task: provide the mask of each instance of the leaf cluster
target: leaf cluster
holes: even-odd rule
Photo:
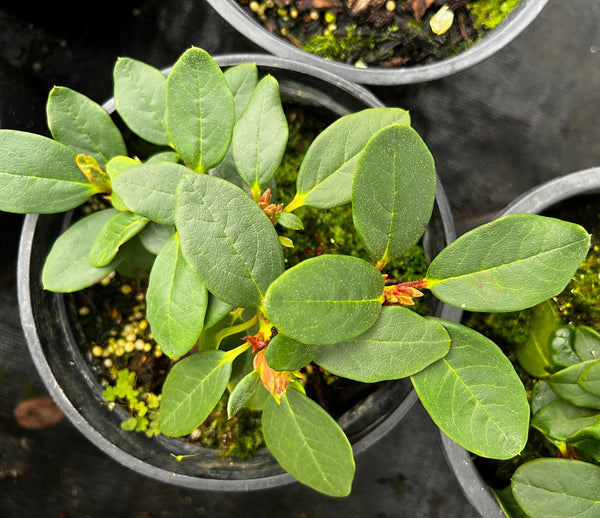
[[[167,76],[147,64],[122,57],[114,68],[114,101],[119,116],[135,134],[159,148],[149,156],[128,156],[125,140],[108,114],[95,102],[67,88],[54,88],[48,99],[48,120],[53,139],[9,130],[0,130],[0,210],[23,212],[59,212],[75,208],[95,194],[109,200],[113,206],[80,219],[58,238],[46,260],[41,279],[46,289],[62,292],[77,291],[98,281],[115,269],[131,273],[151,268],[147,293],[147,317],[153,335],[163,352],[176,360],[163,386],[158,425],[164,435],[189,435],[211,412],[226,391],[230,391],[228,411],[232,416],[244,405],[261,409],[265,442],[279,463],[301,482],[335,497],[349,494],[355,468],[350,442],[336,422],[303,392],[301,368],[312,362],[339,376],[361,381],[379,381],[410,377],[426,409],[445,433],[479,455],[506,458],[518,453],[526,440],[529,416],[525,392],[509,362],[492,342],[459,324],[421,316],[402,306],[427,288],[443,302],[474,311],[510,311],[532,306],[561,291],[587,253],[590,238],[583,228],[559,220],[526,214],[506,217],[473,230],[452,243],[432,261],[423,280],[385,287],[385,268],[419,241],[426,229],[435,203],[436,177],[433,157],[410,123],[409,113],[398,108],[371,108],[339,118],[314,139],[298,169],[295,196],[286,207],[276,202],[275,176],[287,144],[288,129],[275,77],[259,77],[256,65],[248,63],[222,71],[205,51],[192,47],[179,58]],[[293,246],[293,238],[280,239],[278,228],[299,229],[303,223],[294,211],[303,205],[324,210],[351,203],[354,228],[371,260],[324,253],[286,269],[281,246]],[[242,344],[226,345],[224,338],[247,332]]]

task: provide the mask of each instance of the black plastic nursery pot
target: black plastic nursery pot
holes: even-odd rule
[[[320,67],[346,79],[363,84],[382,85],[396,85],[420,83],[446,77],[465,70],[485,60],[500,50],[520,34],[535,18],[546,4],[548,0],[521,0],[499,25],[466,50],[452,57],[429,64],[386,68],[375,67],[359,68],[353,65],[329,60],[308,52],[277,35],[270,32],[243,9],[236,0],[207,0],[210,5],[230,24],[247,38],[275,55]]]
[[[539,214],[559,203],[575,197],[589,195],[600,194],[600,167],[583,170],[548,181],[528,191],[515,200],[502,211],[499,217],[520,213],[532,213]],[[486,518],[504,518],[505,514],[474,463],[472,454],[457,444],[440,431],[440,435],[444,453],[447,461],[455,475],[466,497],[482,516]]]
[[[84,358],[84,353],[89,347],[80,337],[69,303],[70,296],[42,290],[41,273],[45,258],[54,241],[70,224],[71,213],[53,215],[27,215],[22,234],[18,268],[18,294],[24,332],[34,362],[50,393],[64,413],[83,434],[103,451],[122,464],[152,478],[189,488],[225,491],[241,491],[270,488],[292,482],[293,478],[282,470],[266,449],[259,450],[252,458],[243,460],[219,458],[215,451],[183,440],[163,437],[148,438],[143,434],[124,431],[119,425],[130,415],[118,406],[111,411],[103,399],[103,388]],[[282,98],[286,101],[326,112],[335,117],[366,108],[383,106],[379,100],[363,88],[327,72],[314,67],[271,56],[244,54],[216,57],[217,62],[223,67],[254,61],[259,67],[259,74],[271,74],[279,80]],[[350,439],[355,453],[363,451],[393,427],[405,414],[417,399],[408,379],[387,383],[342,415],[338,421]],[[438,186],[434,213],[424,239],[424,247],[430,259],[455,237],[450,209],[442,188]],[[430,313],[449,319],[453,317],[453,309],[438,302]],[[178,462],[173,454],[195,454]],[[110,112],[114,108],[110,100],[104,107]]]

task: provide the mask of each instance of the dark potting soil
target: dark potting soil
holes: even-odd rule
[[[457,54],[473,45],[487,32],[497,26],[519,0],[284,0],[237,0],[251,16],[258,20],[269,32],[279,35],[300,48],[325,58],[361,67],[375,66],[385,68],[428,64]],[[450,15],[450,23],[442,29],[438,21]]]
[[[590,326],[600,333],[600,252],[600,195],[587,195],[572,198],[560,203],[545,211],[543,215],[573,222],[581,225],[592,235],[592,245],[585,260],[563,292],[552,299],[554,305],[564,324],[576,326],[581,325]],[[533,310],[498,314],[486,314],[474,313],[466,314],[463,320],[468,326],[477,330],[497,343],[510,360],[529,394],[536,380],[520,367],[515,355],[516,344],[521,343],[528,338]],[[530,428],[528,441],[525,448],[517,457],[503,461],[472,456],[475,464],[489,486],[495,489],[502,489],[509,485],[513,473],[523,463],[538,458],[556,456],[557,448],[547,441],[543,434],[534,428]]]

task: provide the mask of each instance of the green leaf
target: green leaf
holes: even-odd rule
[[[145,140],[158,145],[167,145],[169,141],[166,131],[165,116],[166,77],[158,69],[139,61],[129,58],[119,58],[113,70],[114,86],[114,98],[116,110],[130,129]]]
[[[237,384],[229,396],[227,406],[228,418],[230,419],[234,417],[254,395],[260,384],[260,376],[258,371],[254,370],[242,378]]]
[[[575,334],[573,348],[581,360],[585,360],[600,359],[600,334],[592,328],[585,326],[577,326],[575,329]]]
[[[181,165],[165,162],[152,164],[145,164],[130,168],[117,175],[113,181],[113,190],[131,211],[163,225],[174,225],[175,195],[178,184],[185,175],[190,173],[189,169]]]
[[[355,470],[355,466],[351,446],[339,425],[316,403],[294,390],[288,390],[279,405],[272,397],[268,400],[263,411],[263,432],[267,446],[278,462],[284,469],[300,482],[320,492],[337,497],[347,496],[350,492]]]
[[[232,311],[233,306],[222,301],[217,297],[211,293],[209,293],[209,296],[207,309],[204,324],[204,328],[210,328]]]
[[[328,371],[339,376],[368,383],[402,378],[415,374],[444,356],[450,348],[450,338],[443,326],[434,321],[426,319],[407,308],[399,306],[384,306],[376,323],[367,331],[353,339],[338,343],[332,346],[320,347],[313,361]]]
[[[135,279],[145,274],[149,273],[153,265],[156,256],[147,251],[140,241],[139,236],[136,236],[123,245],[116,258],[119,262],[116,268],[118,273],[125,276],[130,277]]]
[[[501,459],[507,459],[519,453],[526,443],[529,425],[529,407],[525,390],[510,361],[493,342],[473,330],[459,324],[438,320],[446,328],[452,341],[449,353],[444,357],[411,378],[418,396],[431,417],[446,435],[465,448],[480,456]]]
[[[302,221],[298,216],[292,213],[288,212],[279,212],[275,217],[276,220],[282,227],[293,230],[303,230],[304,228]]]
[[[555,330],[550,339],[549,346],[553,367],[560,369],[578,363],[581,361],[574,351],[573,347],[574,335],[574,330],[572,326],[562,326]]]
[[[106,171],[110,178],[111,184],[116,176],[126,170],[141,164],[140,160],[136,158],[130,158],[126,156],[116,156],[107,162],[106,167]],[[127,207],[118,195],[113,191],[110,196],[110,200],[114,208],[115,208],[121,211],[129,211],[128,207]],[[111,185],[112,190],[112,184]]]
[[[541,408],[532,418],[531,425],[546,435],[556,440],[565,441],[584,427],[594,424],[598,421],[598,411],[590,408],[578,407],[565,400],[562,399],[552,402]]]
[[[286,117],[281,104],[278,82],[271,76],[266,76],[258,84],[245,110],[236,123],[233,132],[233,138],[231,143],[233,156],[238,172],[242,178],[256,196],[260,195],[264,186],[271,180],[280,164],[285,151],[289,131]]]
[[[550,337],[555,328],[559,325],[560,319],[552,304],[548,300],[532,308],[532,314],[531,329],[528,340],[518,344],[516,348],[516,354],[518,362],[528,373],[534,377],[541,378],[549,377],[549,369],[552,364],[550,345]]]
[[[171,151],[162,151],[164,152],[159,152],[152,155],[143,163],[148,164],[152,164],[164,162],[168,162],[176,164],[180,163],[179,156],[175,152]]]
[[[47,106],[47,113],[48,125],[54,139],[70,147],[77,153],[81,153],[92,156],[96,159],[102,169],[108,160],[115,156],[128,154],[122,135],[108,113],[101,106],[82,94],[65,87],[54,87],[49,96]]]
[[[86,178],[76,164],[76,153],[66,146],[51,139],[34,134],[12,130],[0,130],[0,210],[8,212],[25,213],[57,213],[72,209],[82,204],[98,191]]]
[[[591,360],[589,361],[583,362],[584,367],[577,381],[580,387],[587,392],[600,398],[600,360]]]
[[[575,224],[532,214],[518,214],[505,217],[479,227],[461,236],[442,251],[431,263],[426,278],[433,293],[444,302],[471,311],[513,311],[530,307],[556,295],[563,290],[585,257],[589,248],[590,237],[586,230]]]
[[[231,372],[231,362],[223,351],[196,353],[185,358],[174,365],[169,373],[163,387],[159,418],[161,432],[165,435],[174,437],[189,434],[206,419],[218,402],[226,388]]]
[[[319,134],[310,146],[300,167],[297,179],[297,194],[291,206],[300,206],[304,204],[323,209],[335,207],[350,202],[353,174],[360,153],[372,135],[380,129],[393,123],[410,125],[410,118],[407,111],[397,108],[370,108],[340,118]]]
[[[140,240],[144,247],[152,254],[157,255],[163,247],[167,241],[171,238],[175,231],[174,227],[169,225],[162,225],[156,222],[150,221],[140,234]]]
[[[181,182],[177,191],[176,226],[179,232],[182,251],[193,270],[197,273],[209,290],[224,302],[241,307],[256,307],[261,304],[263,293],[273,280],[283,272],[284,266],[282,249],[276,232],[270,220],[252,199],[240,189],[227,181],[208,175],[187,175]]]
[[[220,69],[214,60],[203,49],[191,48],[184,53],[174,65],[167,79],[166,110],[167,132],[173,146],[184,162],[197,172],[204,172],[218,164],[222,160],[230,145],[235,118],[235,112],[233,96]]]
[[[328,345],[355,337],[370,328],[378,318],[381,308],[383,293],[383,279],[380,272],[366,261],[350,256],[323,255],[306,260],[291,268],[273,282],[267,292],[265,305],[268,318],[281,332],[300,342],[318,345]]]
[[[578,383],[580,375],[584,372],[585,369],[595,363],[600,363],[600,360],[588,360],[590,361],[581,362],[563,369],[548,378],[548,382],[553,390],[562,398],[577,406],[600,409],[600,396],[595,395],[585,390]]]
[[[557,395],[546,381],[541,380],[536,382],[534,386],[533,385],[531,400],[532,414],[534,415],[543,407],[552,402],[560,399],[560,396]]]
[[[298,370],[307,365],[311,362],[317,350],[317,346],[308,344],[301,343],[280,333],[270,340],[266,349],[265,358],[269,366],[276,371],[293,371]]]
[[[434,160],[426,145],[416,131],[409,126],[395,124],[379,130],[368,142],[361,154],[355,169],[352,187],[352,214],[356,229],[370,256],[380,264],[384,265],[407,252],[422,236],[430,219],[435,201],[436,179]]]
[[[94,284],[114,270],[121,258],[117,257],[112,263],[101,268],[94,267],[90,264],[89,255],[98,235],[106,223],[119,212],[114,209],[106,209],[92,214],[78,221],[66,230],[55,242],[46,259],[42,273],[42,282],[46,290],[57,292],[70,292],[77,291]]]
[[[527,516],[519,506],[514,498],[511,487],[510,485],[501,490],[491,488],[491,489],[507,518],[528,518]]]
[[[516,500],[530,518],[594,518],[600,515],[600,467],[581,461],[566,459],[538,459],[520,466],[513,475],[511,483],[513,493]]]
[[[89,261],[92,266],[101,267],[108,265],[114,258],[122,245],[140,232],[145,227],[149,220],[139,216],[130,212],[119,212],[112,217],[102,228],[89,253]]]
[[[181,254],[178,237],[175,233],[164,246],[156,258],[150,275],[147,293],[147,317],[154,338],[164,352],[171,357],[180,357],[187,353],[196,342],[202,330],[208,301],[208,292],[198,277],[191,269]]]
[[[239,118],[246,108],[258,83],[258,71],[255,63],[244,63],[229,68],[224,72],[224,76],[233,95],[236,114],[236,118]]]

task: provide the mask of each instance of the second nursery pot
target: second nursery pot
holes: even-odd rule
[[[528,191],[511,203],[503,210],[499,217],[520,213],[532,213],[539,214],[562,202],[576,197],[594,195],[600,195],[600,168],[590,168],[548,181]],[[477,510],[482,517],[504,518],[505,514],[492,491],[488,486],[482,475],[478,470],[471,453],[464,449],[449,438],[443,432],[439,432],[446,460],[454,473],[466,497]]]
[[[70,214],[28,215],[23,229],[19,262],[19,298],[25,335],[35,363],[51,394],[66,415],[83,434],[105,452],[124,465],[152,478],[190,488],[229,491],[242,491],[272,487],[292,482],[293,478],[282,470],[265,448],[249,459],[243,460],[217,458],[214,450],[163,436],[149,438],[142,434],[125,431],[119,426],[128,414],[120,408],[110,410],[103,398],[103,388],[84,359],[84,352],[89,345],[80,342],[80,333],[74,330],[75,320],[69,309],[69,296],[44,290],[40,281],[44,260],[54,241],[70,224]],[[380,102],[365,89],[311,66],[263,55],[232,55],[216,58],[221,68],[252,61],[258,65],[260,75],[272,74],[279,82],[282,97],[285,101],[322,112],[330,120],[365,108],[382,106]],[[388,383],[343,415],[338,421],[352,442],[354,453],[359,453],[372,444],[398,422],[415,401],[416,397],[408,379]],[[454,233],[450,210],[442,189],[438,186],[434,212],[424,240],[425,253],[431,258],[453,239]],[[452,319],[456,311],[438,302],[429,312],[447,319]],[[177,460],[174,454],[191,455],[183,461]],[[110,101],[105,107],[110,112],[114,108]]]
[[[365,84],[384,85],[420,83],[449,76],[474,66],[491,56],[513,40],[533,21],[545,5],[547,0],[520,0],[499,26],[493,29],[470,47],[454,56],[430,63],[411,66],[377,67],[362,68],[351,64],[326,59],[306,51],[299,46],[270,31],[249,15],[240,4],[238,0],[208,0],[209,4],[229,23],[250,40],[276,55],[323,68],[349,80]],[[378,8],[385,10],[382,3],[378,2]],[[401,9],[399,1],[394,9]]]

